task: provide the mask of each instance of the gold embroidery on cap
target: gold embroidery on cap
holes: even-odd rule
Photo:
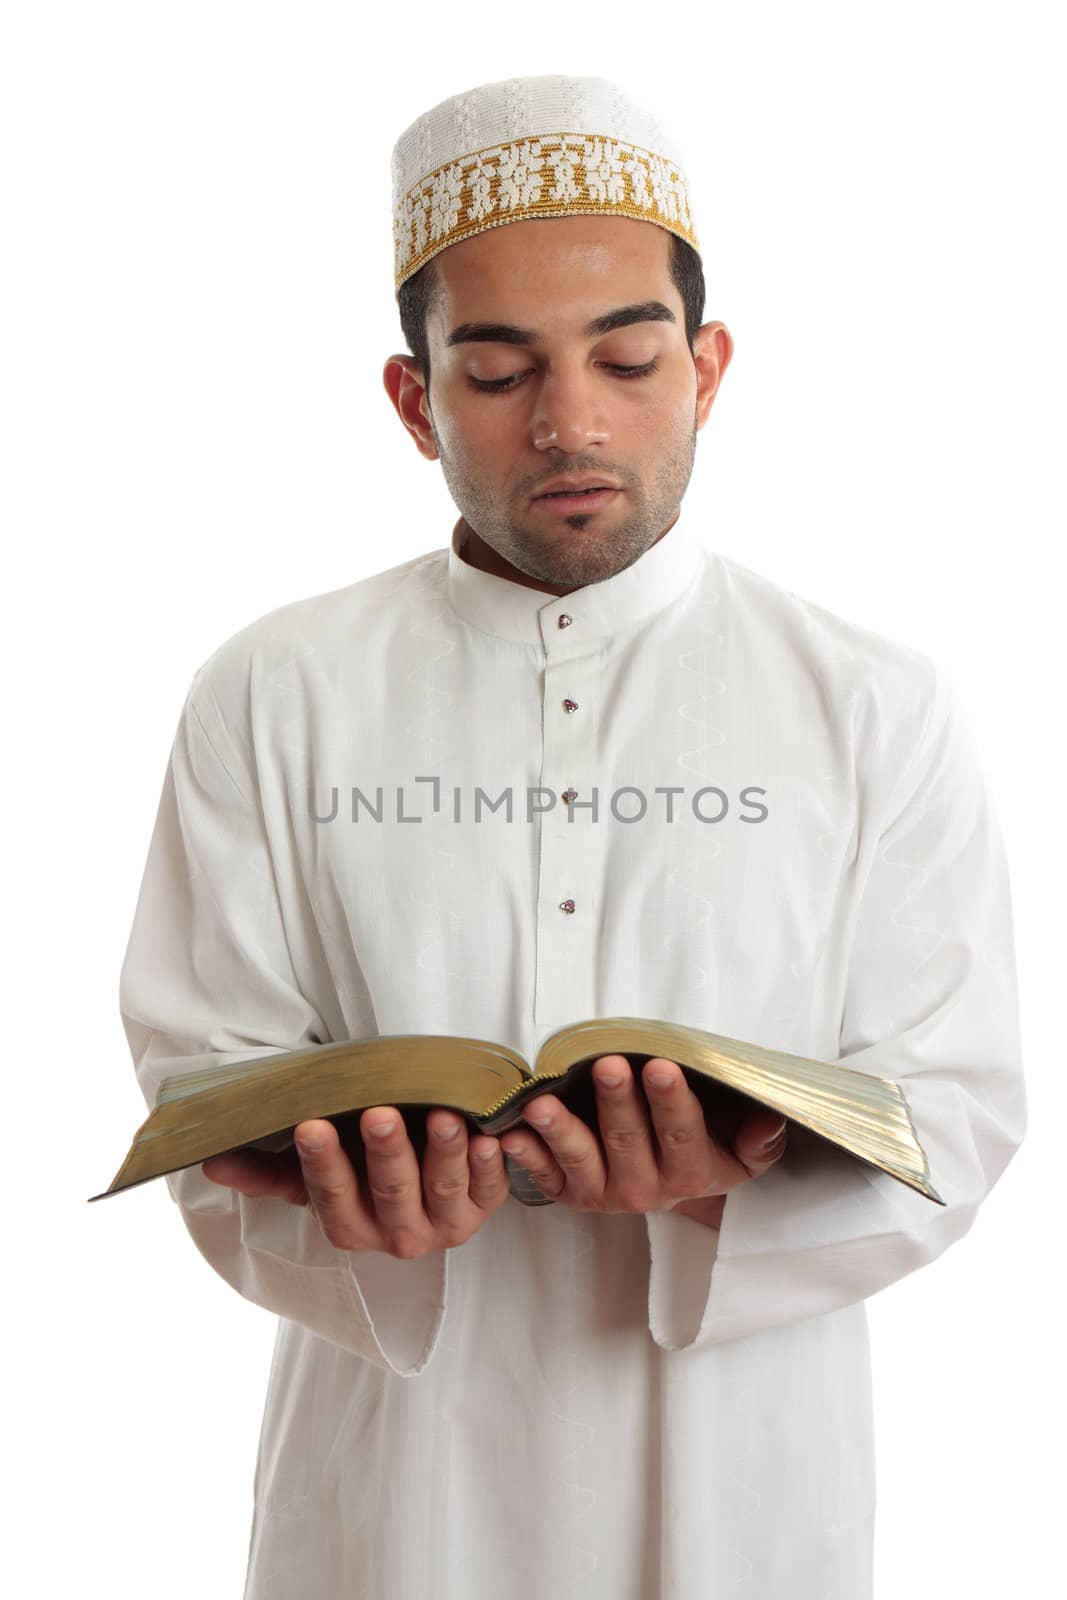
[[[699,249],[691,218],[686,180],[671,161],[640,147],[608,137],[561,134],[498,144],[449,162],[417,183],[397,202],[394,214],[394,247],[396,288],[441,249],[475,233],[516,220],[557,215],[615,213],[660,223]]]

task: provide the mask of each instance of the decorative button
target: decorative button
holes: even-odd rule
[[[562,799],[566,802],[570,802],[577,797],[578,791],[573,788],[569,788],[562,793]]]
[[[572,713],[578,709],[578,703],[568,698],[563,701],[563,708],[568,713]]]
[[[571,616],[565,613],[559,615],[558,622],[558,627],[563,628],[570,626],[573,620]]]
[[[560,903],[559,909],[569,914],[574,912],[575,908],[575,903],[573,899],[568,899]]]

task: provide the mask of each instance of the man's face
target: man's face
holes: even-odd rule
[[[695,356],[686,343],[683,302],[670,277],[670,237],[656,225],[626,218],[578,216],[513,222],[450,246],[434,258],[440,289],[427,324],[432,386],[416,398],[422,452],[439,458],[449,491],[470,529],[511,569],[564,591],[602,580],[630,566],[667,530],[677,515],[694,463],[696,433],[704,422],[733,345],[721,323],[700,329]],[[549,483],[560,478],[605,478],[618,487],[591,507],[542,496]],[[605,331],[591,325],[616,311],[642,307],[645,314]]]

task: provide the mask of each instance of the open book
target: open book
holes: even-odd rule
[[[547,1091],[595,1130],[598,1103],[590,1067],[607,1053],[627,1056],[641,1095],[640,1068],[653,1056],[677,1062],[702,1105],[709,1133],[727,1145],[755,1103],[769,1108],[942,1205],[946,1203],[934,1189],[901,1087],[894,1081],[661,1020],[613,1016],[574,1023],[551,1034],[539,1048],[533,1070],[516,1051],[483,1039],[424,1034],[376,1036],[272,1054],[163,1078],[154,1108],[136,1133],[127,1157],[109,1186],[95,1200],[243,1146],[278,1152],[292,1146],[295,1126],[308,1119],[331,1119],[353,1164],[366,1171],[358,1116],[373,1105],[398,1108],[421,1165],[426,1142],[425,1113],[435,1107],[451,1108],[484,1134],[497,1136],[521,1121],[524,1104]],[[527,1205],[552,1204],[525,1170],[506,1158],[513,1195]]]

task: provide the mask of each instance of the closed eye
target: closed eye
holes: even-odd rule
[[[479,380],[470,376],[468,380],[473,388],[485,392],[506,392],[516,388],[526,375],[522,373],[503,379],[497,380]],[[622,366],[605,362],[607,369],[623,379],[638,378],[650,375],[658,369],[658,360],[655,359],[641,366]]]

